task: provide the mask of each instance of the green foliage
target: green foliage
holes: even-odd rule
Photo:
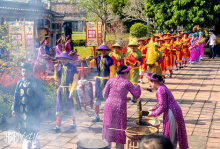
[[[115,14],[117,14],[121,16],[122,15],[122,11],[125,5],[128,4],[128,0],[108,0],[111,7],[112,12]]]
[[[147,38],[152,37],[155,33],[154,26],[153,28],[152,24],[148,23],[147,26],[147,35],[146,33]]]
[[[57,87],[55,86],[51,83],[43,82],[44,83],[45,99],[45,106],[44,104],[45,109],[52,108],[54,108],[56,105],[57,91]]]
[[[140,38],[141,37],[145,37],[147,33],[147,26],[142,23],[135,23],[135,24],[131,26],[130,31],[131,36],[134,37]]]
[[[220,23],[219,17],[220,13],[220,1],[190,0],[163,0],[165,1],[157,0],[145,0],[146,2],[145,12],[147,16],[147,17],[151,18],[155,18],[154,19],[159,27],[165,29],[169,29],[174,28],[178,25],[183,25],[185,29],[190,30],[188,29],[192,29],[193,26],[197,25],[204,26],[202,25],[211,26]]]
[[[80,39],[76,40],[72,40],[72,41],[75,47],[76,46],[85,46],[86,40],[84,39]]]

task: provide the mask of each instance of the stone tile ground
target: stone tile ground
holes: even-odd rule
[[[219,68],[220,64],[220,60],[209,60],[205,61],[202,61],[194,65],[191,65],[181,70],[175,71],[172,78],[166,78],[166,85],[172,92],[176,100],[181,106],[185,120],[189,144],[190,149],[215,149],[220,148],[220,91],[220,72]],[[102,126],[102,121],[95,123],[89,122],[93,119],[94,110],[88,107],[86,112],[77,113],[77,128],[75,131],[70,129],[71,122],[69,117],[64,118],[62,129],[60,133],[54,133],[52,130],[55,124],[55,116],[52,115],[42,119],[40,135],[44,138],[40,140],[42,149],[61,149],[76,148],[76,143],[79,139],[90,138],[101,138]],[[0,127],[0,148],[5,148],[10,149],[21,148],[22,142],[11,145],[5,144],[4,137],[8,130],[18,130],[14,127],[3,124]],[[144,110],[156,105],[155,91],[150,93],[143,89],[141,97]],[[127,102],[127,117],[128,121],[127,123],[128,127],[133,126],[133,120],[137,119],[136,109],[136,105],[129,101]],[[103,112],[104,102],[101,107],[101,120],[103,117]],[[141,87],[146,88],[148,84],[145,84]],[[162,116],[157,118],[162,121]],[[162,132],[162,124],[159,131]]]

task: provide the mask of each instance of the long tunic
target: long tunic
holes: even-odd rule
[[[62,45],[57,45],[55,49],[56,55],[57,56],[62,53]]]
[[[196,40],[191,40],[190,43],[191,41],[191,46],[189,47],[190,51],[190,61],[191,63],[195,63],[196,59]]]
[[[166,61],[166,69],[168,70],[172,70],[173,68],[174,61],[173,63],[174,60],[173,57],[172,45],[169,43],[165,43],[165,47],[167,48],[167,52],[165,57]]]
[[[160,115],[163,113],[164,113],[163,118],[163,134],[169,138],[170,136],[170,129],[173,129],[169,127],[169,115],[168,113],[169,109],[171,110],[175,118],[177,127],[177,137],[179,144],[179,148],[182,149],[187,149],[188,147],[187,135],[186,131],[185,124],[183,117],[181,108],[180,107],[174,98],[174,97],[171,92],[165,85],[161,84],[160,84],[157,90],[156,96],[157,98],[158,105],[153,108],[152,115],[153,116],[155,117]]]
[[[113,62],[114,60],[115,71],[115,75],[116,77],[116,72],[119,67],[123,65],[124,65],[124,61],[123,57],[124,59],[123,53],[122,55],[119,51],[119,53],[112,52],[108,54],[111,58],[112,56]]]
[[[139,67],[142,63],[143,62],[142,59],[142,55],[140,50],[138,48],[135,52],[129,51],[131,52],[127,53],[127,55],[125,59],[125,65],[130,66],[131,66],[131,68],[128,78],[134,85],[137,85],[139,80]]]
[[[71,63],[76,66],[80,63],[75,61],[79,60],[78,59],[78,57],[77,53],[73,53],[75,54],[70,55],[72,59],[70,62]],[[66,43],[65,45],[66,51],[68,54],[72,51],[71,46],[71,44],[70,43]]]
[[[72,93],[69,92],[69,88],[66,86],[68,86],[73,83],[73,78],[76,73],[78,73],[76,67],[73,65],[69,63],[64,66],[65,65],[62,65],[59,67],[57,72],[55,72],[54,76],[55,80],[58,80],[59,85],[57,94],[56,107],[56,115],[61,114],[64,112],[71,113],[72,113],[73,109],[79,105],[74,106],[74,103],[72,98],[69,98],[69,95],[74,95],[74,97],[78,97],[76,94],[78,93],[75,91]],[[77,104],[79,104],[79,101],[77,101]]]
[[[181,40],[183,44],[182,47],[182,52],[183,56],[181,57],[183,57],[183,61],[187,61],[188,58],[190,58],[190,53],[189,49],[190,43],[190,39],[188,38],[182,38]]]
[[[90,61],[90,66],[88,67],[92,67],[96,66],[97,68],[97,74],[95,84],[95,94],[94,101],[100,100],[100,101],[104,100],[103,95],[102,97],[102,92],[108,80],[108,79],[113,77],[115,73],[114,61],[113,60],[110,56],[107,55],[104,57],[99,56],[94,59]]]
[[[161,76],[162,76],[162,72],[160,64],[162,63],[163,59],[162,53],[160,51],[156,51],[156,62],[154,67],[150,66],[149,64],[148,69],[148,73],[155,73]]]
[[[54,66],[53,62],[52,64],[52,59],[50,58],[46,58],[47,54],[48,55],[43,47],[40,47],[38,51],[38,54],[37,59],[38,63],[47,64],[48,64],[49,67],[48,68],[49,70],[47,71],[49,71],[53,70]]]
[[[167,52],[167,50],[165,46],[163,45],[160,46],[162,47],[158,50],[160,50],[162,54],[163,60],[160,65],[161,67],[162,75],[165,75],[167,69],[166,68],[166,61],[165,56]]]
[[[111,130],[108,128],[113,128],[125,130],[126,129],[127,117],[127,96],[128,92],[132,92],[131,93],[135,98],[139,98],[141,94],[141,90],[139,85],[136,87],[129,81],[121,76],[116,76],[118,77],[111,78],[107,83],[103,91],[103,96],[106,101],[104,109],[103,130],[103,137],[109,142],[114,142],[122,144],[126,144],[126,140],[125,131]]]
[[[201,42],[199,42],[199,49],[200,59],[203,59],[204,57],[204,51],[205,41]]]
[[[182,42],[180,41],[176,41],[175,40],[174,45],[176,48],[176,63],[181,63],[182,61]]]
[[[40,119],[39,117],[43,107],[45,99],[43,87],[42,82],[33,76],[26,80],[24,79],[19,80],[16,86],[14,98],[14,101],[11,109],[16,112],[16,120],[18,121],[19,125],[19,129],[21,134],[26,136],[31,134],[37,135],[38,130],[39,132]],[[30,140],[35,139],[34,136],[29,137],[31,138],[28,137],[25,139]]]
[[[142,64],[139,68],[140,73],[141,72],[143,72],[147,71],[146,58],[147,51],[147,47],[145,46],[140,46],[139,48],[141,51],[142,55],[142,59],[143,63]]]

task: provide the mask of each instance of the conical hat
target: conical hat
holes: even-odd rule
[[[128,44],[128,47],[133,46],[131,45],[135,46],[139,46],[139,43],[135,41],[132,41],[132,42]]]
[[[121,46],[117,43],[116,43],[111,47],[120,47],[121,49]]]

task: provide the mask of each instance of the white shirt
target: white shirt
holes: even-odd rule
[[[209,45],[215,45],[214,39],[215,41],[216,39],[216,37],[213,33],[210,37],[210,40]]]

